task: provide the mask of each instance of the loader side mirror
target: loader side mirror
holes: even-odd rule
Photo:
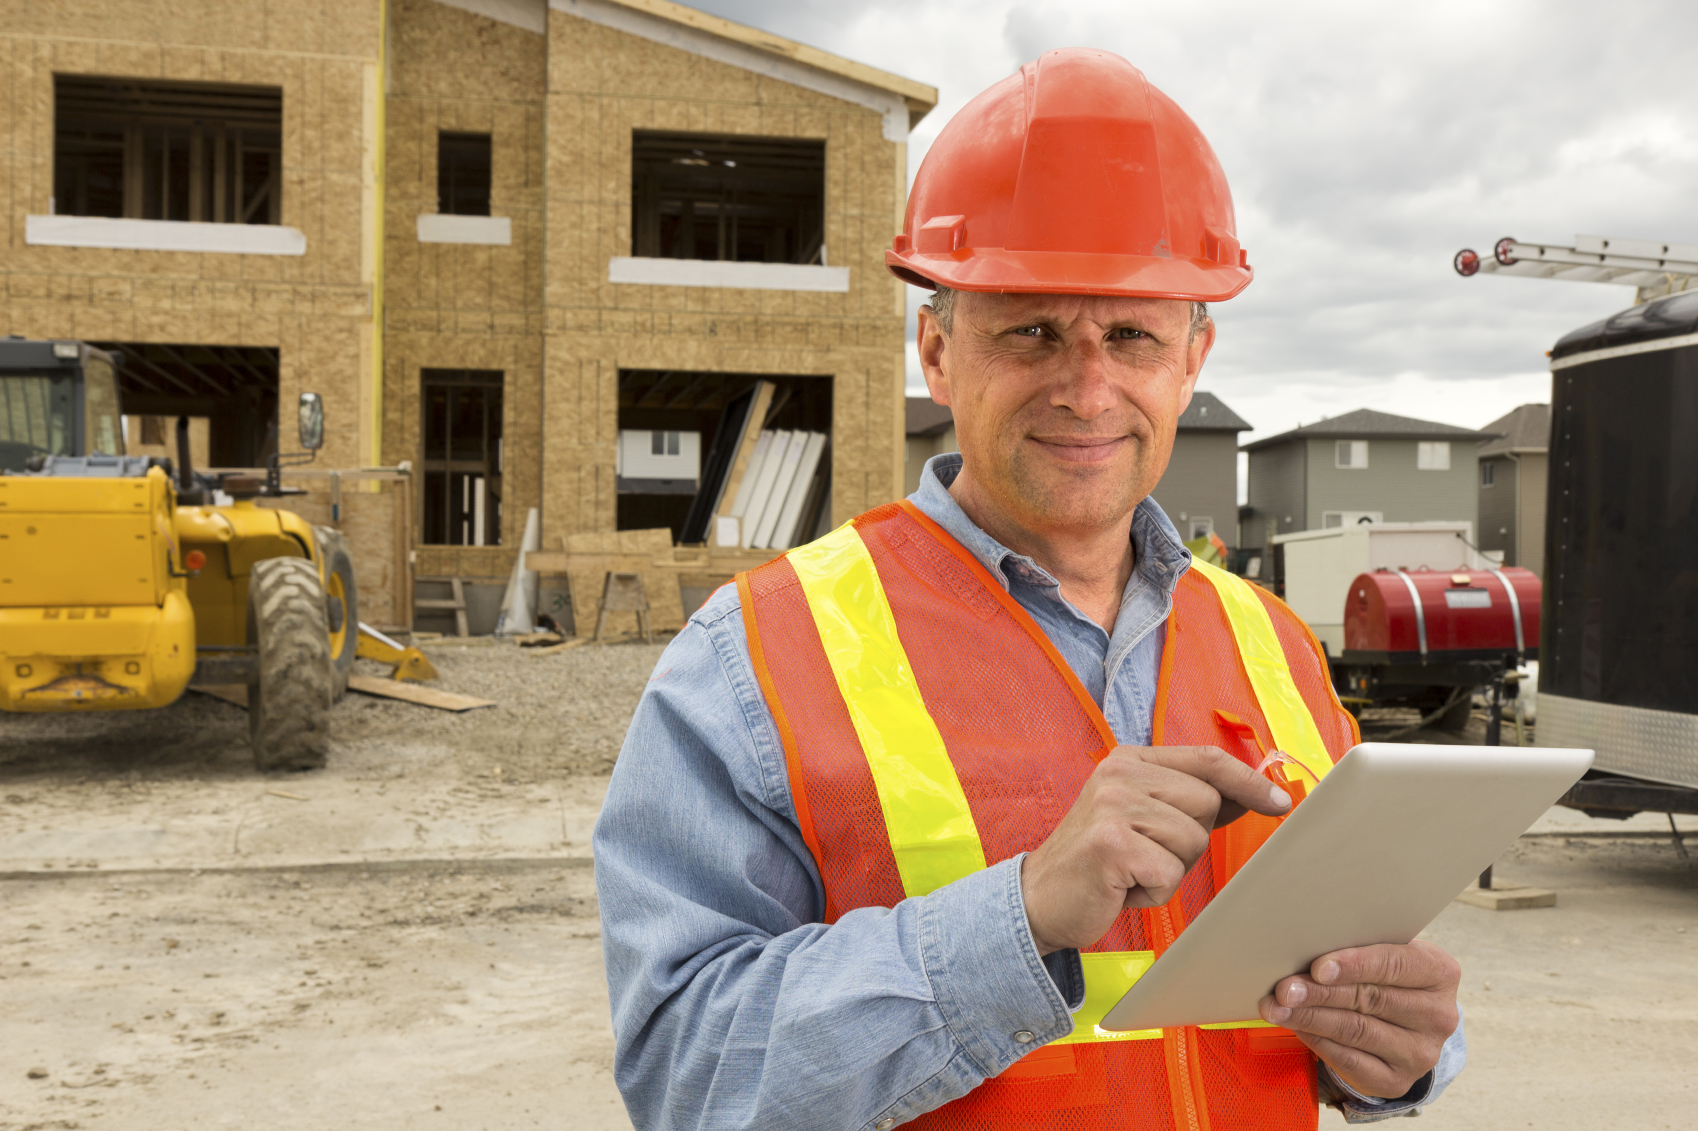
[[[301,448],[311,451],[316,451],[322,447],[324,435],[324,412],[322,399],[317,393],[302,393],[299,402],[299,440]]]

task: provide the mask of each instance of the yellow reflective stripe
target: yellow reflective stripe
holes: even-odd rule
[[[1298,771],[1307,789],[1313,789],[1332,767],[1332,761],[1307,706],[1295,685],[1267,610],[1247,581],[1195,558],[1190,567],[1212,584],[1222,603],[1259,707],[1268,723],[1276,748],[1298,760],[1302,767]]]
[[[920,896],[986,867],[985,853],[969,806],[941,736],[924,703],[897,632],[895,621],[870,553],[853,525],[848,523],[824,538],[787,554],[801,584],[830,667],[859,739],[878,793],[897,868],[907,897]]]
[[[1085,979],[1085,998],[1081,1009],[1074,1015],[1075,1027],[1073,1033],[1051,1043],[1058,1044],[1160,1039],[1163,1031],[1159,1029],[1113,1031],[1100,1028],[1099,1023],[1108,1012],[1155,961],[1154,951],[1082,953],[1080,957]]]
[[[1204,1030],[1225,1030],[1255,1028],[1273,1028],[1272,1024],[1260,1019],[1256,1020],[1203,1024],[1197,1027]]]

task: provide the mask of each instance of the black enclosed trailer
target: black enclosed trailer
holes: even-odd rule
[[[1539,745],[1594,748],[1596,768],[1562,802],[1596,815],[1625,817],[1635,811],[1698,812],[1698,293],[1687,292],[1655,299],[1568,334],[1552,349],[1552,405],[1538,730]]]

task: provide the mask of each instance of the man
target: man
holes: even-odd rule
[[[594,837],[620,1088],[637,1126],[888,1129],[901,1122],[953,1128],[1314,1128],[1323,1098],[1357,1121],[1404,1113],[1436,1097],[1463,1062],[1455,962],[1427,943],[1337,951],[1279,985],[1255,1018],[1227,1027],[1113,1034],[1094,1024],[1357,738],[1311,635],[1282,604],[1188,555],[1149,492],[1166,467],[1176,428],[1216,334],[1203,302],[1230,298],[1251,281],[1220,166],[1192,122],[1124,60],[1099,51],[1054,51],[977,97],[942,131],[925,161],[887,264],[937,293],[920,318],[919,352],[933,398],[953,408],[961,454],[933,458],[914,497],[876,510],[720,590],[667,649],[636,712]],[[1276,748],[1289,756],[1274,771],[1257,772]]]

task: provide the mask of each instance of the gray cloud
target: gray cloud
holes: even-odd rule
[[[1216,308],[1222,336],[1203,380],[1266,433],[1363,405],[1475,426],[1549,389],[1542,355],[1561,334],[1631,303],[1628,288],[1454,275],[1448,261],[1462,245],[1486,251],[1498,236],[1567,243],[1576,232],[1698,243],[1691,201],[1698,186],[1698,127],[1688,105],[1698,49],[1698,9],[1676,3],[1446,2],[1401,6],[1227,0],[1182,6],[1103,0],[969,3],[964,0],[701,0],[697,7],[939,86],[940,106],[915,132],[911,172],[943,122],[975,93],[1047,48],[1098,45],[1128,57],[1200,123],[1226,167],[1257,281],[1239,298]]]

